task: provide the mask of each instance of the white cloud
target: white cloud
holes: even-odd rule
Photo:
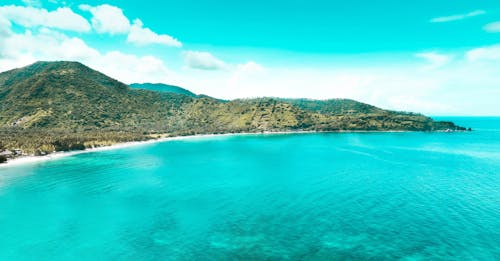
[[[473,115],[498,115],[500,111],[497,102],[500,92],[497,86],[500,81],[500,46],[491,46],[474,49],[464,53],[453,53],[454,59],[449,61],[447,66],[426,70],[418,70],[420,63],[408,64],[388,64],[364,67],[349,67],[351,66],[311,68],[307,66],[292,66],[285,65],[274,67],[265,66],[253,61],[235,65],[224,63],[226,69],[213,72],[202,70],[182,70],[178,72],[172,72],[161,59],[153,56],[141,56],[115,51],[102,53],[89,46],[81,39],[48,29],[41,29],[33,32],[28,31],[22,34],[10,33],[0,39],[0,65],[0,71],[26,65],[38,60],[77,60],[110,76],[126,83],[139,82],[160,82],[176,84],[187,88],[197,93],[202,93],[221,98],[234,98],[268,96],[301,97],[321,99],[336,98],[349,98],[365,102],[388,109],[413,111],[436,115],[468,114]],[[439,65],[444,59],[437,54],[423,53],[422,57]]]
[[[127,42],[141,46],[155,44],[178,47],[182,46],[181,42],[171,36],[164,34],[158,34],[152,31],[151,29],[143,27],[143,22],[139,19],[135,19],[132,25],[128,18],[124,15],[123,10],[117,7],[106,4],[97,6],[81,5],[78,7],[82,10],[91,12],[92,16],[91,21],[93,27],[97,33],[122,34],[128,34]]]
[[[227,83],[229,87],[230,86],[238,88],[242,83],[248,82],[252,82],[252,79],[258,78],[262,78],[266,73],[265,68],[261,65],[253,61],[248,62],[243,64],[239,64],[235,66],[229,79]],[[251,88],[249,91],[252,92]]]
[[[177,77],[174,72],[168,69],[162,60],[152,56],[138,56],[130,54],[126,54],[118,51],[113,51],[102,55],[91,61],[88,61],[87,64],[97,70],[128,84],[133,83],[154,82],[177,83]]]
[[[80,32],[85,32],[90,31],[90,25],[86,19],[79,15],[73,12],[70,8],[64,7],[59,8],[54,11],[47,11],[46,9],[9,5],[11,6],[0,6],[0,16],[12,22],[28,28],[37,27],[41,26],[64,30]]]
[[[11,34],[10,36],[0,40],[0,45],[4,46],[0,51],[0,69],[4,70],[34,62],[38,60],[84,60],[97,56],[99,52],[89,47],[80,39],[76,37],[69,37],[61,33],[56,32],[45,28],[41,28],[38,33],[33,33],[29,30],[22,34]]]
[[[143,28],[143,24],[141,20],[135,19],[129,33],[127,40],[127,42],[133,43],[137,45],[142,45],[157,44],[169,46],[180,47],[182,46],[181,42],[174,38],[168,35],[160,35],[152,31],[148,28]]]
[[[228,65],[223,61],[217,58],[208,52],[194,51],[185,51],[183,54],[185,64],[190,68],[202,70],[224,70],[228,69]]]
[[[418,57],[427,60],[429,64],[423,68],[428,70],[430,69],[434,69],[439,68],[447,64],[452,60],[452,56],[443,54],[441,54],[434,52],[422,52],[424,53],[419,53],[415,55]]]
[[[499,33],[500,31],[500,21],[498,22],[493,22],[488,24],[483,27],[484,30],[491,33]]]
[[[466,53],[466,58],[470,61],[487,61],[500,60],[500,45],[492,45],[494,46],[489,46],[477,48],[471,50]]]
[[[138,82],[162,82],[175,83],[177,78],[174,72],[168,69],[162,60],[150,55],[142,56],[124,53],[117,50],[103,53],[87,45],[81,38],[71,37],[60,31],[54,29],[81,31],[89,31],[91,27],[90,23],[82,17],[74,13],[68,8],[61,8],[50,12],[46,10],[32,7],[10,6],[0,6],[0,72],[18,67],[25,66],[36,61],[43,60],[49,61],[58,60],[79,61],[110,76],[127,83]],[[97,33],[121,33],[125,34],[131,32],[130,23],[119,8],[107,5],[93,7],[82,4],[81,9],[90,11],[93,17],[91,22]],[[153,33],[150,29],[142,28],[142,24],[138,19],[134,25],[140,31],[135,34],[147,38],[148,43],[156,42],[161,44],[180,45],[177,40]],[[25,31],[21,33],[12,32],[12,22],[25,27]]]
[[[471,50],[467,52],[459,51],[446,54],[434,53],[421,53],[421,57],[429,61],[430,65],[421,70],[421,62],[411,62],[407,61],[362,66],[340,64],[315,67],[295,65],[291,66],[286,64],[272,67],[251,62],[234,66],[227,70],[208,73],[201,70],[186,70],[182,72],[182,85],[196,93],[205,93],[212,96],[227,99],[268,96],[297,98],[301,97],[317,99],[342,98],[349,98],[375,105],[387,109],[419,112],[431,115],[498,115],[500,111],[497,100],[500,94],[498,86],[500,79],[500,46]],[[303,64],[309,64],[306,59]]]
[[[483,10],[477,10],[464,14],[460,14],[448,16],[434,18],[429,21],[433,23],[438,23],[456,21],[461,20],[485,14],[486,12]]]
[[[4,37],[11,34],[11,26],[12,26],[9,20],[1,16],[0,17],[0,36],[2,36]]]
[[[98,33],[121,34],[125,34],[129,32],[131,26],[129,20],[123,13],[122,9],[106,4],[95,6],[95,7],[88,5],[80,5],[79,7],[81,10],[88,11],[92,14],[91,22],[93,27]]]
[[[402,95],[398,96],[392,96],[387,99],[387,106],[396,110],[403,111],[418,112],[422,112],[423,110],[427,113],[449,112],[454,110],[453,106],[447,105],[448,104],[433,101],[429,101],[427,97],[419,97],[408,95]]]
[[[172,83],[176,81],[176,75],[166,67],[163,61],[152,56],[139,56],[118,51],[113,51],[106,53],[102,53],[86,44],[83,40],[77,37],[69,37],[65,34],[43,28],[35,32],[27,31],[22,34],[12,33],[6,37],[0,38],[0,71],[4,71],[15,68],[27,65],[39,60],[52,61],[58,60],[79,61],[89,66],[110,76],[126,83],[141,82],[167,82]]]
[[[3,39],[7,39],[12,33],[11,29],[11,25],[10,21],[0,16],[0,60],[3,56],[3,52],[1,51],[5,49],[5,40]]]
[[[237,67],[236,71],[239,72],[247,74],[250,74],[261,73],[265,71],[265,68],[261,65],[253,61],[249,61],[249,62],[242,64],[237,65]]]
[[[22,2],[28,6],[41,7],[41,3],[40,0],[22,0]]]

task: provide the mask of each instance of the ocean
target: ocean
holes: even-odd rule
[[[440,117],[455,122],[459,125],[473,128],[473,132],[435,133],[402,132],[384,133],[327,133],[217,136],[168,141],[68,156],[59,159],[0,168],[0,260],[451,260],[500,260],[500,117]]]

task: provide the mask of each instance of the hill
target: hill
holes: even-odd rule
[[[284,102],[290,103],[302,109],[307,111],[330,115],[342,115],[357,114],[361,113],[366,114],[383,113],[388,111],[378,108],[374,106],[356,101],[349,99],[335,99],[323,100],[301,99],[279,99]]]
[[[123,141],[144,140],[166,135],[187,135],[192,134],[279,131],[297,131],[398,130],[429,131],[451,129],[464,129],[449,122],[436,122],[424,115],[389,111],[352,100],[336,99],[322,101],[303,99],[262,98],[254,99],[240,99],[229,101],[218,100],[207,96],[196,96],[185,89],[170,88],[178,92],[167,91],[163,92],[132,88],[84,65],[76,62],[38,62],[29,66],[0,73],[0,150],[17,150],[24,154],[44,154],[62,150],[68,150],[107,145]]]
[[[175,105],[176,97],[183,98],[185,96],[173,95],[167,95],[155,92],[138,90],[132,90],[126,85],[76,62],[38,62],[30,66],[0,74],[0,99],[1,105],[0,126],[7,127],[19,127],[23,129],[35,128],[78,129],[124,128],[147,127],[154,121],[167,117],[170,109],[164,102],[168,98],[170,105]]]
[[[136,83],[128,85],[132,88],[136,89],[140,89],[159,92],[164,92],[169,93],[180,94],[185,95],[191,97],[196,97],[197,95],[188,90],[185,89],[177,86],[159,83],[153,84],[155,83]]]

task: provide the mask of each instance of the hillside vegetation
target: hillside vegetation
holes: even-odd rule
[[[199,96],[179,87],[172,88],[158,85],[136,85],[132,88],[103,74],[76,62],[38,62],[30,66],[5,72],[0,74],[0,150],[15,150],[23,154],[44,154],[62,150],[69,150],[108,145],[119,142],[156,138],[160,135],[188,135],[195,134],[282,131],[331,131],[370,130],[387,131],[391,130],[430,131],[451,129],[456,130],[464,129],[449,122],[437,122],[428,117],[418,114],[389,111],[352,100],[342,99],[323,100],[268,98],[244,99],[225,101],[205,96]],[[163,88],[162,91],[145,90]]]
[[[154,84],[152,83],[135,83],[128,85],[132,88],[152,91],[169,93],[180,94],[192,97],[197,97],[197,95],[192,92],[181,87],[159,83]]]

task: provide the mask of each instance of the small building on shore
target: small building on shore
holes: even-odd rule
[[[13,152],[9,150],[4,150],[6,151],[0,151],[0,156],[5,156],[3,157],[9,158],[13,156],[14,156],[14,152]]]

